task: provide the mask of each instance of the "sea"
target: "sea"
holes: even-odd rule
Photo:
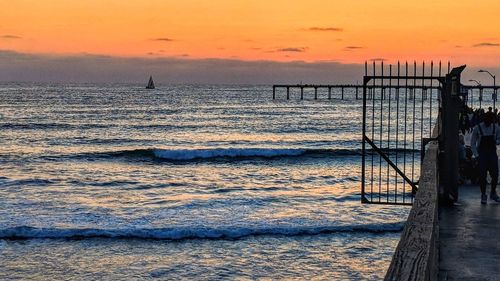
[[[344,101],[334,89],[332,101],[321,91],[316,101],[313,93],[306,91],[304,101],[293,92],[289,101],[281,91],[273,101],[271,86],[237,85],[161,85],[151,91],[138,84],[58,84],[4,83],[0,86],[0,280],[378,280],[385,275],[409,211],[409,207],[360,204],[362,102],[346,89]]]

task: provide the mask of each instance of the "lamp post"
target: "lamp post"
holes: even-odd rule
[[[493,92],[494,90],[493,97],[493,108],[496,109],[496,98],[497,100],[496,91],[496,76],[490,73],[489,71],[485,70],[480,70],[477,72],[484,73],[488,73],[493,79]]]
[[[482,90],[481,88],[478,90],[480,90],[479,95],[480,93],[479,98],[480,107],[481,109],[482,95]],[[480,88],[481,86],[482,86],[480,82],[476,80],[472,79],[470,79],[469,82],[475,82]],[[471,89],[471,108],[473,105],[473,89]]]

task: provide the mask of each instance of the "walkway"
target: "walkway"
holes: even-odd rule
[[[440,272],[440,280],[475,280],[479,281],[484,280],[496,280],[500,281],[500,204],[489,200],[487,205],[480,205],[480,194],[479,187],[475,186],[462,186],[459,192],[459,205],[450,208],[444,207],[440,207],[439,216],[439,234],[440,256],[439,266]]]

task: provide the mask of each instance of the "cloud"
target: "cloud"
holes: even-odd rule
[[[305,47],[290,47],[286,48],[282,48],[275,51],[279,52],[307,52],[305,51],[309,48]]]
[[[344,30],[342,28],[330,27],[311,27],[307,30],[311,31],[315,31],[332,32],[340,32]]]
[[[486,42],[482,42],[484,43],[479,43],[472,46],[474,47],[500,47],[500,44],[496,43]]]
[[[90,54],[68,55],[54,55],[22,53],[8,50],[0,50],[0,81],[61,82],[128,83],[143,83],[148,78],[150,73],[155,76],[155,82],[161,83],[210,84],[263,84],[268,85],[276,83],[296,83],[301,80],[310,83],[351,83],[362,78],[363,74],[363,65],[357,64],[345,64],[337,62],[308,62],[298,61],[288,62],[266,61],[249,61],[237,59],[195,59],[187,57],[166,57],[156,56],[134,57],[116,57]]]
[[[170,42],[174,41],[174,40],[170,38],[163,37],[161,38],[154,38],[150,40],[153,41],[159,41],[166,42]]]
[[[5,39],[22,39],[22,37],[15,35],[11,35],[7,34],[5,35],[1,35],[0,38]]]
[[[352,51],[360,49],[361,49],[365,48],[361,46],[347,46],[342,50],[347,51]]]

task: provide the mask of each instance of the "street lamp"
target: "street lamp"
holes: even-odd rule
[[[495,110],[496,108],[496,97],[497,99],[496,92],[496,76],[490,73],[489,71],[485,70],[480,70],[477,72],[484,73],[488,73],[493,79],[493,92],[494,90],[493,97],[493,106]]]

